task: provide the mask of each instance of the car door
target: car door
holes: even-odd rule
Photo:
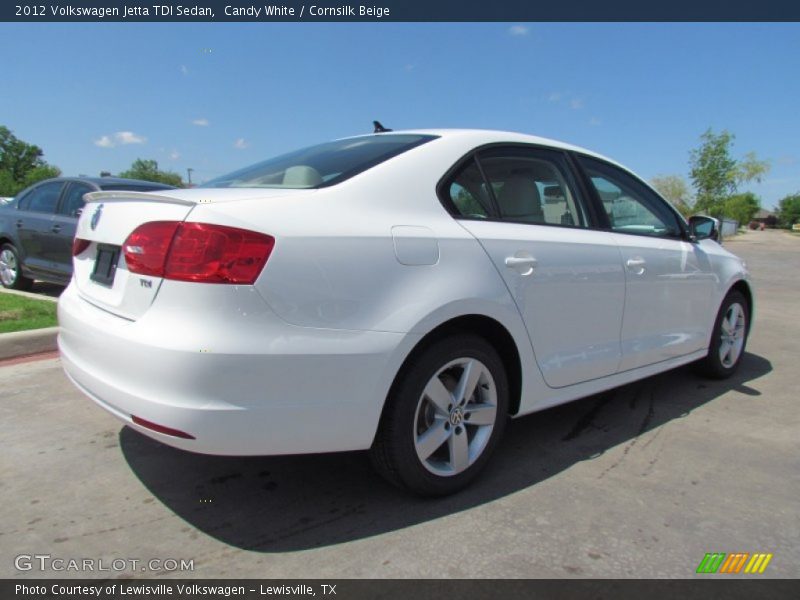
[[[46,243],[47,253],[46,257],[58,276],[69,278],[72,273],[72,242],[74,238],[78,219],[84,205],[83,196],[88,193],[99,189],[87,183],[78,181],[70,181],[62,195],[48,235],[48,242]]]
[[[49,181],[39,185],[32,189],[19,201],[15,224],[21,246],[20,250],[26,267],[35,275],[52,272],[52,261],[49,257],[52,251],[49,236],[52,232],[54,215],[65,181]]]
[[[552,387],[562,387],[616,373],[621,356],[620,336],[625,288],[619,249],[611,233],[590,228],[592,218],[572,175],[566,155],[560,151],[536,147],[509,146],[483,150],[463,166],[440,192],[462,217],[461,222],[480,242],[504,280],[525,322],[538,365],[547,384]]]
[[[604,161],[580,155],[578,161],[584,169],[607,215],[613,236],[621,251],[626,281],[625,308],[622,330],[622,352],[621,371],[656,363],[700,350],[707,345],[706,335],[716,277],[708,257],[700,246],[685,239],[684,230],[675,211],[648,186],[628,172]]]

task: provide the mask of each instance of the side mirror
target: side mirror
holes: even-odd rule
[[[715,241],[720,241],[718,220],[711,217],[695,215],[689,218],[689,233],[690,241],[696,242],[705,239],[711,239]]]

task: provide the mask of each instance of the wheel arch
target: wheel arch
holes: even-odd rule
[[[410,361],[414,357],[437,341],[459,333],[469,333],[477,335],[486,340],[498,353],[506,370],[509,386],[509,415],[515,415],[519,411],[522,393],[522,359],[517,343],[508,328],[495,318],[482,314],[464,314],[444,321],[426,333],[412,348],[406,355],[391,384],[388,395],[390,395],[397,384],[404,377]]]

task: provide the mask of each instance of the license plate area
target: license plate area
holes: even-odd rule
[[[89,278],[95,282],[108,287],[112,287],[118,263],[120,251],[120,247],[106,244],[98,244],[94,268],[92,273]]]

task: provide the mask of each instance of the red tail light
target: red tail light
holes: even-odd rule
[[[128,237],[123,245],[123,251],[129,272],[158,277],[163,277],[166,258],[172,240],[180,222],[166,221],[144,223],[135,229]]]
[[[90,246],[91,242],[89,240],[78,238],[74,238],[72,246],[72,256],[78,256]]]
[[[242,229],[212,224],[161,221],[145,223],[133,231],[122,246],[129,272],[176,280],[228,284],[254,284],[269,257],[274,246],[274,237]]]

